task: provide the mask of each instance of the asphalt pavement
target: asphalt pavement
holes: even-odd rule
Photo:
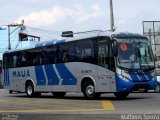
[[[63,98],[54,98],[51,93],[43,94],[42,95],[42,96],[38,98],[30,98],[26,97],[26,94],[16,94],[18,93],[10,94],[9,95],[8,90],[0,89],[0,119],[5,120],[10,120],[8,119],[17,120],[46,120],[44,119],[51,120],[63,120],[61,119],[68,120],[79,120],[77,119],[84,120],[97,120],[101,119],[110,120],[117,120],[122,119],[126,120],[135,119],[144,119],[148,120],[153,119],[153,120],[158,119],[160,119],[160,94],[158,93],[131,93],[126,100],[119,100],[112,94],[106,94],[102,95],[100,99],[96,100],[86,100],[83,96],[82,94],[76,93],[69,93]]]

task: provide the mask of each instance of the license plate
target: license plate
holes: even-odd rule
[[[144,92],[145,90],[145,88],[139,88],[138,91],[140,92]]]

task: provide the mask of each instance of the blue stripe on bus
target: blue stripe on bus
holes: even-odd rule
[[[39,65],[40,66],[35,66],[35,70],[37,82],[37,85],[45,85],[46,83],[46,79],[44,74],[43,67]]]
[[[48,85],[59,85],[59,80],[53,67],[53,65],[45,65],[45,70],[47,77],[48,81]]]
[[[62,79],[63,79],[62,84],[63,85],[76,85],[77,84],[77,80],[73,75],[67,68],[65,65],[66,64],[56,64],[56,67]]]
[[[49,46],[54,44],[54,41],[50,41],[52,42],[46,42],[44,46]]]
[[[150,80],[154,77],[150,74],[152,73],[147,73],[145,74],[148,79],[149,80]]]
[[[144,76],[146,75],[142,73],[139,73],[138,75],[142,81],[147,80],[148,80],[148,78]]]
[[[53,41],[48,42],[38,43],[34,46],[36,47],[40,47],[47,46],[55,44],[64,43],[66,41],[64,40],[55,40]]]
[[[7,69],[7,74],[8,72],[7,77],[8,83],[7,81],[8,84],[6,85],[10,86],[10,82],[9,75],[9,69]]]
[[[4,81],[4,85],[6,85],[6,70],[4,68],[4,77],[3,75],[4,79],[3,77]]]
[[[37,43],[35,47],[42,47],[44,43]]]
[[[9,76],[9,70],[8,69],[4,69],[4,84],[5,86],[9,86],[10,85]]]
[[[132,72],[131,71],[130,75],[133,81],[138,81],[139,79],[136,73]]]
[[[55,44],[63,43],[66,41],[64,40],[59,40],[55,42],[57,43]]]

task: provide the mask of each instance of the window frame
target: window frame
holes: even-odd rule
[[[114,56],[113,50],[115,49],[113,47],[114,41],[108,37],[104,37],[102,40],[102,38],[97,40],[97,65],[99,65],[100,67],[99,62],[98,58],[99,60],[99,54],[98,56],[99,52],[99,45],[104,44],[108,44],[108,50],[109,62],[107,70],[108,69],[114,71],[115,71],[115,67]],[[103,67],[104,67],[104,66],[100,66]]]
[[[93,53],[94,54],[90,56],[93,56],[92,60],[87,62],[85,60],[84,62],[98,65],[98,52],[97,54],[98,47],[97,49],[98,45],[98,43],[101,39],[102,40],[106,39],[106,41],[111,41],[110,38],[111,37],[99,36],[98,37],[94,37],[82,39],[77,40],[73,41],[71,41],[64,43],[60,43],[52,45],[51,45],[40,47],[28,49],[12,52],[4,53],[3,56],[3,69],[12,68],[24,67],[35,66],[40,65],[44,65],[49,64],[44,62],[43,61],[43,57],[44,57],[42,53],[43,53],[43,51],[48,48],[46,47],[52,47],[50,48],[54,47],[57,49],[56,52],[56,59],[55,63],[53,62],[50,64],[56,64],[72,62],[82,62],[84,61],[79,61],[75,59],[76,55],[75,51],[76,53],[75,47],[77,43],[82,43],[82,44],[87,41],[90,41],[92,45],[91,48],[91,49]],[[24,52],[28,57],[29,55],[27,62],[28,62],[26,65],[22,65],[13,67],[14,66],[8,66],[8,64],[6,62],[9,60],[4,60],[5,56],[9,55],[10,56],[14,55],[15,54],[19,54]],[[68,46],[69,61],[65,62],[60,62],[59,57],[60,57],[59,52],[59,46],[64,46],[62,45],[66,46],[64,45]],[[37,64],[35,65],[32,63],[31,65],[29,62],[31,61],[33,61],[33,59],[31,55],[33,55],[32,51],[33,51],[37,50],[36,51],[40,50],[42,55],[41,56],[42,60],[41,64]],[[71,58],[70,53],[72,53],[73,54],[72,59],[71,61]],[[74,48],[70,49],[71,45]],[[21,58],[22,60],[22,56],[21,54]]]

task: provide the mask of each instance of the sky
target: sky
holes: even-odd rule
[[[4,23],[3,21],[10,23],[15,22],[20,23],[22,19],[25,21],[25,25],[38,28],[56,31],[72,30],[75,31],[83,31],[95,29],[107,30],[110,29],[109,3],[109,0],[0,0],[1,9],[0,12],[0,24]],[[160,20],[160,16],[159,13],[160,9],[159,4],[160,6],[160,0],[113,0],[113,1],[115,24],[117,31],[122,31],[137,32],[142,33],[142,21],[147,20]]]
[[[57,32],[65,31],[70,30],[75,32],[93,30],[110,30],[110,17],[109,4],[109,0],[0,0],[0,25],[3,25],[15,23],[21,23],[21,20],[24,20],[24,23],[27,27],[26,32],[32,32],[41,34],[48,33],[48,39],[52,39],[53,35]],[[160,0],[113,0],[114,13],[114,17],[116,29],[117,32],[126,32],[124,31],[139,33],[143,33],[142,21],[160,21]],[[7,39],[7,35],[0,31],[0,53],[3,48],[7,48],[7,44],[5,44]],[[14,33],[11,38],[14,43],[14,37],[18,33]],[[17,43],[13,46],[15,47]]]

